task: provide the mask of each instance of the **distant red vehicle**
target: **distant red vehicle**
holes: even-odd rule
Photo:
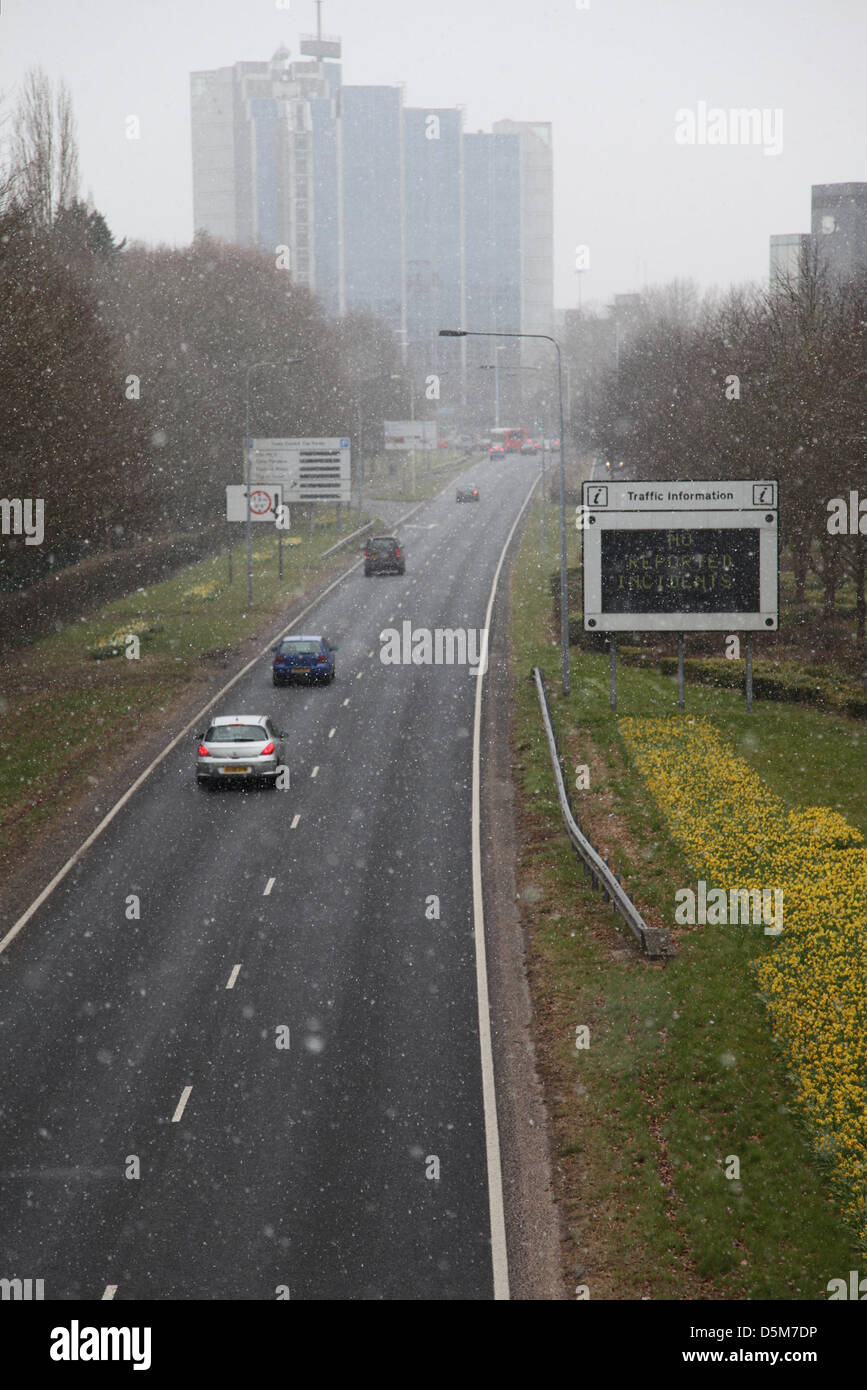
[[[525,429],[519,428],[504,428],[491,430],[491,445],[502,445],[506,453],[520,453],[522,445],[530,439]]]

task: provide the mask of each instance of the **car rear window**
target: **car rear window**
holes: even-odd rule
[[[319,641],[293,639],[284,641],[280,644],[279,651],[280,655],[305,654],[315,654],[321,651],[321,647]]]
[[[375,552],[382,553],[393,553],[396,547],[396,542],[391,539],[376,539],[372,542],[371,547]]]
[[[265,742],[267,737],[266,732],[261,725],[248,725],[240,724],[234,725],[224,725],[212,726],[207,732],[204,742],[219,743],[256,742]]]

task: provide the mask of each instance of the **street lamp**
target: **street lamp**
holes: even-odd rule
[[[250,376],[253,371],[262,368],[277,369],[281,365],[290,366],[298,363],[301,359],[296,357],[277,364],[263,361],[251,364],[246,368],[245,383],[245,430],[244,443],[245,465],[246,517],[246,561],[247,583],[247,603],[251,606],[253,601],[252,584],[252,517],[250,499],[251,486],[250,435],[250,402],[249,398]]]
[[[570,692],[567,587],[565,488],[565,441],[562,378],[562,361],[559,343],[551,335],[531,333],[500,333],[484,331],[440,329],[438,335],[442,337],[456,337],[477,336],[537,339],[548,341],[554,345],[557,354],[560,432],[560,570],[561,639],[561,671],[563,696],[568,696]]]

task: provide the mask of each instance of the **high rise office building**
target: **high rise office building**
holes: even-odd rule
[[[792,233],[788,234],[775,234],[770,237],[770,264],[769,268],[770,284],[773,289],[783,283],[795,288],[800,287],[805,279],[809,263],[811,237],[809,233]]]
[[[867,272],[867,182],[813,185],[811,231],[820,261],[826,268],[830,277],[837,282],[848,280]]]
[[[553,319],[553,166],[552,131],[550,123],[501,120],[493,124],[494,135],[513,135],[518,139],[519,157],[519,176],[517,205],[520,247],[521,318],[522,332],[551,334]]]
[[[398,335],[406,331],[404,242],[402,93],[400,87],[344,86],[340,94],[340,132],[343,230],[342,251],[345,285],[344,308],[371,310],[384,318]]]
[[[783,277],[788,283],[801,283],[814,266],[826,275],[831,285],[839,285],[867,273],[867,183],[848,183],[813,185],[812,190],[811,233],[773,234],[770,239],[770,280],[772,288]]]
[[[517,192],[520,188],[520,142],[517,134],[489,134],[482,132],[464,134],[465,325],[467,329],[507,334],[522,331],[521,230]],[[507,403],[521,387],[521,351],[515,339],[471,338],[466,340],[466,395],[471,414],[480,419],[489,418],[492,424],[501,420]]]
[[[433,372],[449,380],[467,362],[470,398],[477,396],[481,378],[475,367],[489,365],[494,349],[482,340],[467,340],[463,350],[438,339],[440,327],[462,327],[503,332],[552,332],[553,319],[553,186],[550,124],[508,121],[496,122],[492,133],[466,134],[460,108],[404,107],[402,87],[342,84],[339,42],[319,37],[302,41],[299,60],[281,46],[269,62],[249,62],[191,75],[194,227],[223,240],[272,252],[288,246],[293,280],[318,294],[331,315],[366,309],[384,318],[398,337],[418,385]],[[513,342],[502,344],[496,360],[518,395],[520,366],[536,359]]]
[[[456,109],[408,108],[403,110],[404,168],[404,212],[406,280],[406,335],[408,360],[418,374],[450,374],[460,364],[453,347],[438,338],[439,327],[458,326],[463,322],[464,286],[463,190],[464,186],[461,112]]]
[[[494,123],[492,133],[467,134],[464,138],[465,204],[466,326],[503,333],[553,333],[553,181],[551,124],[505,120]],[[486,412],[492,419],[501,417],[511,401],[519,406],[552,364],[549,346],[505,337],[499,341],[489,339],[467,340],[467,397],[477,417]]]
[[[243,62],[228,68],[191,74],[194,224],[221,240],[274,252],[279,245],[289,247],[293,280],[312,289],[316,286],[316,250],[322,250],[327,284],[329,228],[336,239],[337,169],[335,143],[329,129],[336,121],[336,94],[339,83],[339,65],[315,60],[292,63],[287,49],[280,48],[268,63]]]

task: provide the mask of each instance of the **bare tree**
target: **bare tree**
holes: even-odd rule
[[[0,215],[8,209],[13,199],[14,189],[16,178],[8,154],[8,136],[3,130],[8,124],[9,116],[2,112],[3,102],[3,96],[0,92]]]
[[[12,141],[12,171],[16,181],[16,195],[37,227],[47,230],[52,227],[59,213],[71,204],[76,195],[79,182],[78,150],[71,96],[65,83],[61,82],[55,95],[45,73],[39,68],[28,71],[13,119]]]

